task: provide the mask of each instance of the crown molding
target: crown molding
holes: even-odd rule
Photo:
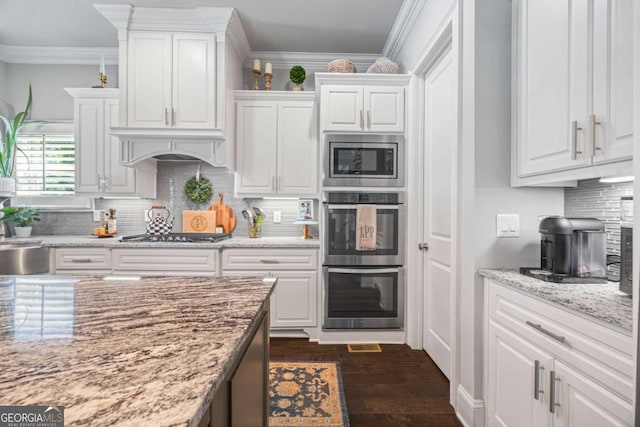
[[[228,23],[226,35],[228,40],[239,56],[242,63],[251,53],[251,48],[243,26],[240,18],[237,12],[233,8],[233,12],[231,15]]]
[[[319,94],[321,86],[325,84],[340,85],[346,85],[399,86],[405,86],[409,84],[411,80],[411,74],[390,74],[368,73],[315,73],[315,85],[316,93]]]
[[[321,72],[325,70],[328,63],[337,58],[346,58],[352,61],[356,67],[361,72],[365,71],[381,56],[376,54],[340,53],[291,52],[290,52],[260,51],[256,52],[251,52],[245,61],[244,68],[252,68],[254,59],[259,59],[263,62],[267,62],[271,63],[274,69],[288,69],[295,65],[300,65],[310,72]]]
[[[407,38],[414,26],[419,15],[427,2],[427,0],[404,0],[402,5],[395,20],[384,47],[382,51],[382,55],[396,61],[399,53]]]
[[[234,90],[234,97],[235,101],[244,100],[280,101],[314,101],[316,94],[314,91],[277,91],[255,90]]]
[[[79,65],[99,65],[101,56],[104,56],[105,64],[110,65],[118,65],[118,48],[104,47],[44,47],[22,46],[14,46],[0,45],[0,60],[8,63],[25,64]]]
[[[128,30],[130,25],[133,11],[133,6],[126,4],[121,5],[115,4],[94,4],[94,7],[109,21],[117,28],[119,39],[126,39]]]
[[[119,96],[119,88],[63,88],[68,94],[74,98],[106,98],[117,99]]]

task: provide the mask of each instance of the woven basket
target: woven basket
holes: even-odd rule
[[[367,73],[396,74],[399,72],[399,66],[388,58],[382,57],[377,59],[371,67],[367,71]]]
[[[326,68],[326,72],[335,73],[357,73],[356,67],[350,60],[346,59],[337,59],[332,61],[328,64]]]

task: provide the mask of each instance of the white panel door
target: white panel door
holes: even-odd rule
[[[424,253],[423,264],[423,347],[429,355],[449,379],[451,372],[451,319],[453,311],[453,284],[455,280],[455,271],[453,242],[455,238],[457,149],[457,73],[454,53],[450,51],[425,75],[424,162],[424,207],[424,232],[423,241],[429,245],[428,251]]]
[[[363,91],[363,86],[336,86],[326,85],[321,87],[321,122],[323,131],[362,132],[364,128]]]
[[[554,427],[630,427],[634,425],[634,413],[632,405],[622,400],[617,396],[594,382],[582,373],[557,360],[553,364],[557,383],[552,385],[556,388],[556,396],[554,402],[559,404],[555,409]]]
[[[404,130],[404,87],[383,87],[372,86],[364,88],[365,131],[372,132],[387,132],[402,133]]]
[[[97,193],[102,191],[101,186],[102,175],[104,174],[103,163],[104,127],[104,103],[103,99],[80,98],[75,101],[75,110],[74,114],[76,162],[75,183],[75,193]]]
[[[129,32],[128,69],[128,127],[154,128],[169,127],[171,122],[172,90],[172,37],[170,33],[164,32]]]
[[[552,417],[549,411],[549,375],[554,359],[515,334],[490,320],[488,331],[488,361],[487,418],[489,427],[540,427],[552,425]]]
[[[632,2],[625,0],[594,0],[593,23],[593,113],[595,117],[594,123],[600,123],[589,128],[589,132],[595,133],[591,140],[595,163],[603,163],[633,157],[633,54],[633,19]]]
[[[216,45],[215,35],[208,34],[173,33],[173,90],[172,123],[175,128],[215,128],[216,79],[215,64]]]
[[[276,193],[277,129],[277,103],[265,101],[247,101],[237,103],[237,130],[236,134],[237,150],[237,193],[243,193],[267,195]]]
[[[526,176],[583,166],[591,162],[587,143],[587,122],[590,111],[588,102],[589,84],[588,2],[567,0],[523,0],[516,3],[518,8],[517,21],[517,67],[516,80],[517,108],[516,131],[518,176]],[[571,126],[574,121],[576,130]]]
[[[278,278],[273,297],[271,299],[271,328],[286,328],[290,329],[316,326],[317,322],[317,272],[281,272],[279,271],[270,273]]]
[[[118,127],[119,119],[119,101],[116,99],[105,99],[104,104],[104,154],[101,155],[104,162],[104,172],[106,180],[106,193],[119,194],[135,194],[135,169],[120,165],[121,153],[119,138],[110,135],[110,127]]]
[[[278,139],[277,147],[278,153],[277,168],[278,172],[277,193],[283,195],[303,195],[316,196],[318,191],[318,145],[316,116],[313,102],[278,102]]]

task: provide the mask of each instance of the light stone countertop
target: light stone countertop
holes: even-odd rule
[[[96,247],[117,248],[121,247],[132,248],[138,247],[143,248],[258,248],[319,248],[320,242],[318,238],[305,240],[300,237],[263,237],[257,238],[235,237],[215,243],[201,242],[191,242],[187,243],[175,242],[122,242],[119,237],[109,238],[100,238],[93,236],[80,235],[76,236],[34,236],[30,238],[22,239],[13,237],[0,240],[0,244],[5,243],[36,243],[41,242],[44,247]]]
[[[612,282],[601,284],[563,284],[544,281],[524,275],[512,270],[494,269],[479,269],[478,273],[482,276],[513,289],[529,295],[546,301],[597,320],[606,325],[615,327],[631,335],[633,322],[632,301],[631,297],[618,291],[618,283]]]
[[[65,407],[65,426],[196,426],[211,402],[219,386],[231,373],[232,366],[247,342],[271,293],[274,281],[254,278],[151,277],[136,281],[105,281],[99,277],[39,276],[4,276],[0,282],[0,397],[3,405],[61,405]],[[33,302],[33,288],[38,288],[56,308],[47,320],[46,299],[41,310],[39,301]]]

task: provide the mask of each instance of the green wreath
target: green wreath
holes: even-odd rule
[[[205,177],[200,174],[199,182],[195,176],[191,177],[185,184],[184,189],[186,195],[188,199],[196,203],[203,203],[207,201],[211,196],[212,192],[212,185],[210,181]]]

